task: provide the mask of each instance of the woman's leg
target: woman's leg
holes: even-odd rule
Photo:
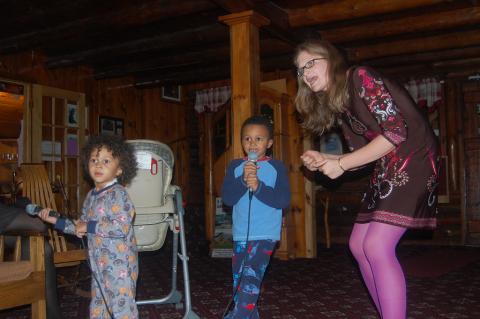
[[[372,270],[369,262],[367,258],[363,249],[365,237],[368,231],[370,223],[355,223],[349,240],[349,246],[352,253],[357,262],[365,284],[366,285],[371,297],[374,302],[378,312],[381,313],[381,311],[379,303]]]
[[[396,246],[406,230],[405,228],[377,222],[371,222],[363,242],[363,249],[373,272],[373,276],[380,306],[382,319],[406,319],[406,287],[404,274],[396,256]]]

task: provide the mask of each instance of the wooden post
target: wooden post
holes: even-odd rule
[[[231,155],[235,158],[243,157],[243,153],[240,136],[240,129],[243,121],[252,115],[257,106],[260,84],[259,34],[259,27],[269,24],[270,21],[266,18],[253,11],[246,11],[218,17],[220,21],[230,26],[231,58],[232,105],[232,151]]]
[[[204,154],[210,154],[205,157],[204,173],[205,179],[205,228],[207,240],[212,241],[214,236],[215,228],[215,195],[213,191],[213,163],[212,126],[212,113],[204,113],[203,131],[204,137]]]
[[[295,106],[293,99],[297,91],[297,78],[290,75],[287,79],[287,92],[292,98],[288,104],[288,130],[289,134],[288,147],[290,154],[289,176],[292,193],[291,202],[291,213],[294,226],[295,244],[295,257],[315,258],[317,256],[315,211],[311,209],[306,192],[313,192],[306,187],[311,185],[307,184],[301,168],[302,164],[300,157],[304,150],[303,137],[303,131],[296,119]]]

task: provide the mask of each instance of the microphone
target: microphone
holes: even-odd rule
[[[32,203],[26,205],[25,210],[27,213],[28,214],[32,216],[37,216],[43,208],[42,207]],[[60,218],[61,216],[58,212],[51,210],[50,209],[49,216],[50,217]]]
[[[251,162],[256,163],[258,159],[258,157],[256,153],[257,152],[252,151],[248,153],[248,161]]]
[[[252,151],[248,153],[248,157],[247,157],[248,162],[252,162],[252,163],[256,164],[256,163],[258,159],[257,153],[253,151]],[[249,198],[251,199],[253,195],[253,191],[250,187],[249,189]]]

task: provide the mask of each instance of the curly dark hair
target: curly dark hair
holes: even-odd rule
[[[111,152],[113,157],[119,160],[119,163],[123,173],[117,177],[118,182],[123,185],[129,184],[137,174],[137,162],[133,146],[125,141],[123,137],[112,135],[96,135],[94,136],[90,136],[86,144],[82,149],[81,153],[81,157],[83,169],[83,174],[86,181],[93,185],[93,181],[89,174],[89,162],[91,154],[94,150],[99,150],[104,147]]]

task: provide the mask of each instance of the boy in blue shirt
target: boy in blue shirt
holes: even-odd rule
[[[225,318],[231,319],[260,318],[256,305],[265,271],[269,263],[272,253],[281,234],[282,210],[290,204],[290,190],[287,171],[283,163],[265,155],[267,151],[273,144],[273,129],[272,124],[268,118],[261,116],[252,116],[244,122],[241,129],[242,146],[245,153],[250,155],[246,158],[232,160],[228,167],[222,189],[222,198],[225,204],[233,207],[233,237],[234,245],[232,261],[234,308]]]

